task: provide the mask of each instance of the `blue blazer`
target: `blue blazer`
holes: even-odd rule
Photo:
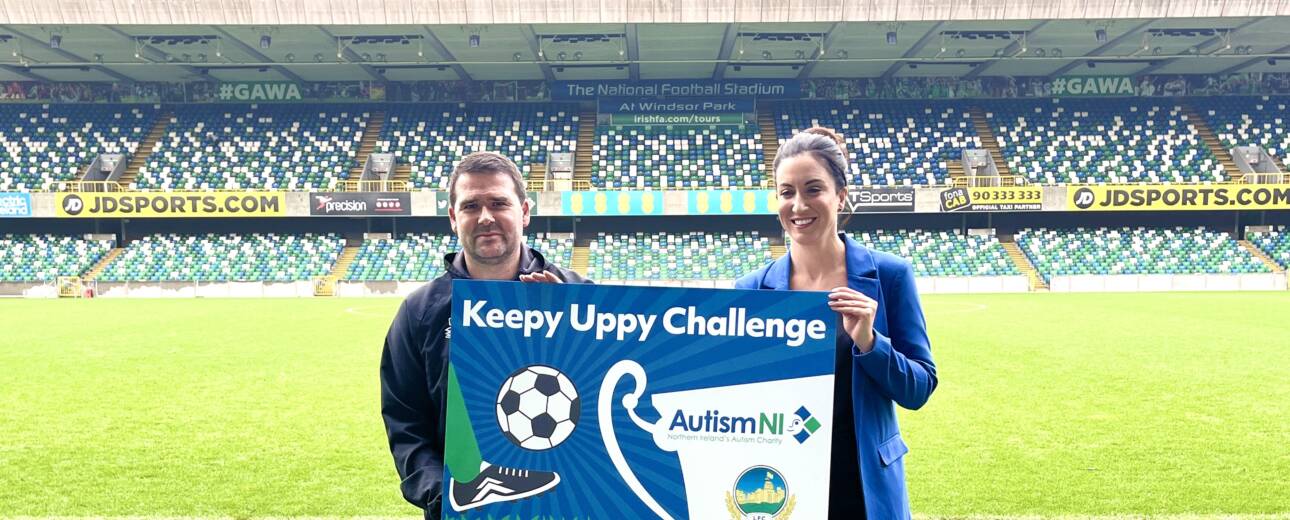
[[[925,405],[937,384],[936,370],[931,356],[929,341],[910,262],[895,255],[872,250],[840,233],[845,245],[848,286],[879,302],[874,325],[874,349],[862,355],[852,343],[852,391],[858,459],[867,517],[872,520],[911,518],[902,459],[909,450],[900,435],[893,403],[912,410]],[[791,256],[786,255],[767,266],[738,279],[734,287],[742,289],[789,290]]]

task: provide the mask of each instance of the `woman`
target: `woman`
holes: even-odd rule
[[[828,291],[828,305],[841,316],[837,347],[829,511],[832,518],[866,518],[876,520],[911,517],[901,458],[908,450],[899,433],[893,402],[911,410],[925,404],[938,383],[910,262],[894,255],[871,250],[839,232],[838,216],[847,200],[847,161],[841,138],[829,129],[812,128],[794,136],[780,148],[773,164],[781,224],[793,241],[787,255],[736,281],[736,288]]]

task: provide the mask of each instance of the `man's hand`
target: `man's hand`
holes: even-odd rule
[[[554,283],[562,283],[564,282],[553,273],[545,271],[541,271],[536,273],[519,275],[519,280],[523,282]]]

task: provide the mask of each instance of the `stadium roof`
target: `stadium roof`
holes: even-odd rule
[[[720,78],[801,78],[905,76],[992,76],[1105,75],[1290,71],[1290,16],[1270,17],[1164,18],[1141,19],[751,23],[718,23],[358,25],[0,25],[0,81],[201,81],[458,80]]]

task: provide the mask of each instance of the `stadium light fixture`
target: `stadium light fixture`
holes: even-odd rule
[[[772,53],[768,50],[764,50],[761,54],[763,60],[771,60],[773,57]]]
[[[961,58],[965,57],[966,53],[965,49],[961,48],[954,53],[957,58]]]
[[[1057,58],[1061,58],[1063,55],[1063,51],[1059,48],[1052,48],[1049,53],[1051,57]]]
[[[323,54],[321,53],[316,53],[314,56],[315,61],[319,63],[323,62]]]
[[[522,61],[522,54],[519,52],[515,52],[512,57],[513,61],[517,62]]]
[[[60,34],[54,33],[50,35],[49,41],[49,45],[51,49],[60,49],[61,47],[62,38]]]
[[[263,34],[260,38],[259,45],[260,49],[269,49],[271,46],[271,37],[267,34]]]
[[[290,63],[294,63],[295,61],[296,56],[292,53],[287,53],[285,56],[286,61]]]
[[[889,45],[896,45],[898,41],[897,36],[897,31],[888,31],[886,34],[886,43]]]
[[[480,47],[481,43],[481,39],[479,34],[471,34],[468,39],[468,45],[472,48],[476,48]]]
[[[558,62],[559,61],[565,61],[567,60],[567,56],[566,52],[562,51],[561,51],[559,52],[558,52],[556,57]]]
[[[584,56],[582,51],[575,51],[573,55],[574,62],[575,61],[581,61],[583,57]]]
[[[1106,43],[1108,40],[1108,35],[1106,29],[1102,28],[1095,29],[1095,38],[1098,43]]]
[[[840,49],[836,51],[836,56],[841,59],[847,59],[849,55],[849,52],[845,49]]]

